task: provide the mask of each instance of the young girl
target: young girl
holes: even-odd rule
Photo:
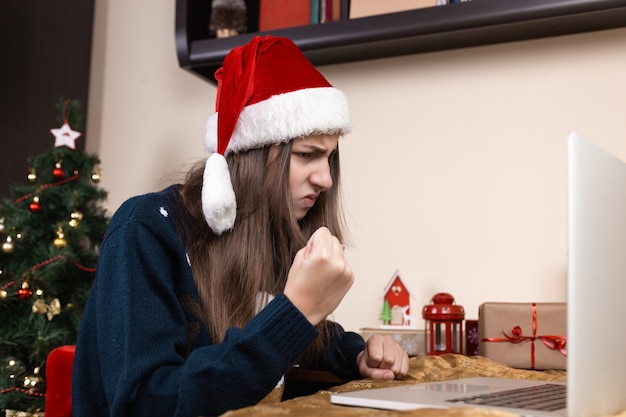
[[[127,200],[113,216],[102,245],[96,279],[81,323],[73,374],[73,417],[173,417],[207,416],[254,404],[269,394],[293,364],[310,369],[329,370],[345,378],[402,378],[408,371],[408,355],[389,337],[373,336],[367,341],[326,319],[336,308],[352,284],[354,276],[344,256],[344,232],[339,200],[339,137],[351,130],[347,99],[320,74],[289,39],[269,36],[255,38],[248,44],[231,51],[218,73],[217,112],[207,122],[206,148],[212,153],[205,163],[192,168],[183,184]]]

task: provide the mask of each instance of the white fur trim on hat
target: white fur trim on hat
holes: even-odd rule
[[[225,231],[233,228],[236,215],[236,201],[230,178],[227,162],[223,155],[214,152],[206,161],[203,179],[202,196],[202,207],[205,218],[211,229],[220,236]]]
[[[286,142],[298,137],[320,134],[335,134],[344,135],[350,132],[351,125],[348,100],[343,92],[333,87],[319,87],[302,89],[273,96],[263,101],[246,106],[241,112],[234,131],[225,153],[238,152],[261,147],[266,145]],[[214,113],[208,120],[206,125],[205,148],[211,152],[216,152],[217,146],[217,127],[218,113]]]

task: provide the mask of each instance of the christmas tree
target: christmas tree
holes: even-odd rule
[[[382,320],[384,325],[389,325],[391,321],[393,318],[392,312],[389,301],[385,298],[383,305],[382,312],[381,310],[380,320]]]
[[[45,403],[45,362],[50,351],[58,346],[75,344],[83,308],[93,281],[99,248],[108,222],[106,211],[100,204],[108,195],[98,184],[100,180],[99,158],[75,146],[82,133],[72,129],[81,128],[82,106],[77,100],[60,100],[58,105],[60,129],[50,129],[54,137],[54,147],[48,152],[28,158],[29,171],[25,184],[12,187],[10,199],[4,199],[0,205],[0,360],[0,410],[17,410],[32,413],[43,410]]]

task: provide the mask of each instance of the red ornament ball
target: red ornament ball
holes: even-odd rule
[[[39,202],[39,200],[34,200],[29,206],[30,211],[34,213],[36,213],[40,212],[41,208],[41,206]]]
[[[52,173],[54,178],[59,179],[61,179],[65,177],[65,171],[61,168],[59,167],[57,167],[53,169]]]
[[[30,298],[32,295],[32,291],[27,287],[21,287],[17,292],[19,298],[23,300]]]

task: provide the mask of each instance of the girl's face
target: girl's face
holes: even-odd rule
[[[297,220],[301,220],[315,203],[321,193],[330,189],[333,184],[330,167],[331,158],[337,151],[339,135],[318,135],[294,139],[291,146],[290,166],[289,179],[293,209]]]

